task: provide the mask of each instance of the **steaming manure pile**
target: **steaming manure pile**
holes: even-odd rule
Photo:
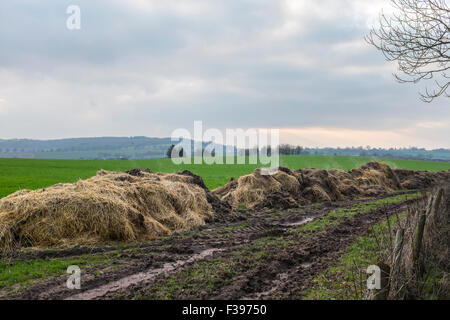
[[[176,174],[154,174],[149,171],[136,169],[126,173],[99,171],[94,177],[71,184],[59,184],[37,191],[21,190],[0,200],[0,249],[6,250],[21,246],[50,246],[59,245],[90,244],[109,241],[139,241],[167,235],[173,232],[187,230],[195,226],[203,225],[207,219],[213,217],[213,206],[207,201],[211,196],[200,178],[188,172]]]
[[[354,199],[364,197],[372,197],[391,193],[398,190],[407,189],[424,189],[450,180],[450,172],[425,172],[402,170],[392,170],[386,163],[370,162],[360,168],[349,171],[335,170],[304,169],[293,171],[287,168],[282,168],[274,175],[262,175],[260,169],[255,170],[252,174],[241,177],[237,180],[233,180],[212,192],[235,208],[243,206],[249,209],[274,208],[283,209],[292,208],[316,202],[324,202]]]
[[[21,190],[0,200],[0,250],[6,251],[19,247],[41,247],[83,245],[114,241],[142,241],[188,230],[212,220],[230,216],[233,209],[247,208],[252,210],[293,208],[312,203],[354,199],[388,194],[400,189],[422,189],[450,180],[450,172],[431,173],[392,169],[384,163],[372,162],[352,171],[304,169],[295,171],[283,167],[274,175],[262,175],[259,169],[250,174],[231,181],[226,185],[211,192],[205,185],[202,178],[187,171],[174,174],[153,173],[148,170],[135,169],[124,173],[100,171],[94,177],[71,184],[59,184],[35,191]]]

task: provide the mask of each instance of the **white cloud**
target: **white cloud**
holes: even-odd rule
[[[389,0],[366,1],[354,0],[353,3],[353,10],[360,16],[362,21],[364,21],[366,28],[370,28],[377,23],[380,12],[382,11],[387,14],[391,13],[393,11]]]
[[[178,14],[176,15],[189,16],[196,16],[204,14],[210,14],[216,11],[217,5],[214,5],[212,1],[208,0],[165,0],[164,2],[159,0],[126,0],[128,1],[114,0],[115,5],[124,6],[137,11],[141,13],[157,13],[170,12]]]
[[[342,42],[337,43],[331,46],[331,48],[334,52],[338,54],[341,53],[346,53],[350,52],[354,53],[357,52],[359,53],[368,51],[372,49],[365,41],[363,38],[358,38],[350,41]]]
[[[5,106],[6,104],[6,99],[0,98],[0,114],[5,112],[6,110]]]
[[[428,122],[419,122],[417,125],[418,128],[429,129],[438,129],[445,128],[449,130],[450,130],[450,121],[432,121]]]
[[[431,148],[450,148],[450,142],[446,139],[436,139],[432,130],[418,132],[410,129],[372,130],[362,130],[364,129],[355,130],[343,128],[331,128],[310,127],[306,128],[301,128],[285,129],[281,130],[280,135],[281,140],[286,143],[298,144],[309,147],[354,147],[370,145],[372,147],[380,148],[424,146]]]
[[[391,79],[392,75],[395,71],[395,65],[391,64],[364,64],[349,64],[338,66],[330,66],[330,70],[337,73],[351,75],[377,74],[382,77],[386,79]]]

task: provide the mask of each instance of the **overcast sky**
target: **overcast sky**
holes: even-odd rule
[[[0,138],[55,138],[101,136],[169,136],[177,128],[192,129],[194,120],[202,120],[206,128],[281,128],[282,141],[307,146],[358,146],[393,147],[416,146],[430,148],[443,147],[450,148],[450,100],[442,97],[431,104],[421,102],[418,95],[419,86],[396,83],[392,76],[396,66],[385,62],[381,54],[364,42],[363,38],[386,2],[381,0],[103,0],[0,0]],[[81,30],[68,30],[66,8],[73,3],[81,8]]]

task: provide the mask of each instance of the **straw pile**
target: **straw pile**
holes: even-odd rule
[[[425,171],[413,171],[400,169],[394,170],[396,175],[399,179],[401,183],[402,188],[407,189],[421,189],[436,185],[447,184],[450,182],[450,171],[433,172]]]
[[[300,184],[298,180],[288,168],[281,168],[275,175],[261,175],[261,169],[256,169],[252,174],[240,177],[238,180],[232,180],[228,184],[213,191],[214,194],[233,207],[238,208],[242,206],[246,208],[273,207],[277,207],[280,201],[284,203],[284,207],[291,207],[298,206],[298,203],[290,198],[289,195],[299,196]]]
[[[350,199],[361,197],[371,197],[391,193],[396,190],[407,189],[421,189],[430,187],[450,178],[450,172],[440,172],[436,173],[401,170],[393,171],[386,163],[370,162],[360,168],[349,171],[333,170],[302,169],[294,172],[286,168],[281,168],[275,176],[262,176],[259,169],[248,175],[232,181],[226,185],[212,192],[235,208],[243,206],[250,209],[269,208],[279,208],[283,209],[297,207],[306,203],[334,201]]]
[[[71,184],[59,184],[36,191],[22,190],[0,200],[0,250],[7,250],[21,246],[57,246],[88,244],[112,241],[141,241],[170,234],[174,232],[188,230],[196,226],[203,225],[206,221],[228,217],[233,208],[261,209],[266,208],[279,209],[294,208],[308,203],[333,201],[380,195],[403,189],[422,189],[450,179],[450,171],[435,173],[400,170],[393,170],[383,163],[372,162],[352,171],[332,170],[303,169],[294,172],[287,168],[282,168],[274,175],[262,175],[260,169],[255,170],[252,174],[241,177],[237,180],[232,179],[228,184],[211,192],[200,177],[186,171],[175,174],[155,174],[148,170],[135,169],[124,173],[100,171],[94,177]]]
[[[89,244],[108,241],[129,241],[144,240],[169,234],[173,232],[187,230],[195,226],[203,225],[207,219],[213,216],[213,209],[207,198],[207,193],[199,183],[197,176],[184,173],[176,174],[155,174],[137,169],[128,173],[100,171],[92,178],[72,184],[59,184],[37,191],[21,190],[0,200],[0,249],[7,250],[19,246],[51,246],[58,245]]]

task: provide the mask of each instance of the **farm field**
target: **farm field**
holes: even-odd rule
[[[400,194],[358,201],[344,201],[325,205],[319,204],[291,210],[272,210],[261,212],[241,211],[205,226],[186,232],[142,243],[112,243],[99,246],[58,249],[23,250],[11,259],[0,264],[0,298],[27,299],[147,299],[169,300],[174,299],[311,299],[334,298],[359,299],[366,293],[358,291],[355,296],[348,275],[344,274],[330,285],[339,285],[345,280],[350,285],[331,290],[316,282],[324,272],[335,266],[340,267],[339,257],[345,257],[347,251],[354,246],[365,252],[373,252],[359,262],[362,269],[369,265],[377,262],[379,248],[372,243],[361,243],[360,238],[375,231],[380,239],[388,237],[385,230],[374,229],[388,217],[395,217],[421,198],[421,193],[410,193]],[[63,286],[66,268],[74,263],[83,268],[83,290],[75,293]]]
[[[437,212],[448,212],[448,191],[433,191],[432,185],[404,188],[388,166],[374,161],[340,178],[319,170],[306,170],[290,175],[280,170],[278,179],[284,178],[284,188],[298,173],[305,182],[298,186],[298,203],[287,191],[264,194],[261,206],[251,205],[255,198],[245,196],[245,185],[235,191],[251,202],[226,205],[226,196],[200,188],[193,199],[187,196],[193,192],[194,176],[179,174],[178,179],[186,178],[182,188],[172,190],[189,190],[188,194],[169,196],[168,204],[153,202],[167,189],[157,189],[159,185],[172,186],[160,176],[149,190],[149,201],[146,197],[144,184],[138,184],[153,174],[135,170],[128,174],[98,175],[96,188],[76,190],[71,204],[57,186],[38,193],[31,192],[18,195],[20,202],[9,202],[11,197],[3,200],[2,231],[4,250],[0,252],[0,299],[39,299],[100,300],[104,299],[163,300],[232,300],[367,299],[369,292],[366,288],[366,267],[389,261],[399,230],[404,230],[405,237],[404,250],[410,253],[417,237],[415,220],[420,212],[434,212],[434,219],[441,219]],[[173,172],[188,169],[204,177],[208,185],[219,186],[234,177],[249,173],[257,166],[228,166],[228,171],[221,166],[175,166],[170,160],[124,161],[59,161],[3,159],[4,178],[14,181],[14,173],[34,178],[22,183],[29,188],[43,187],[40,177],[46,178],[45,183],[68,182],[93,175],[100,169],[123,171],[138,167],[151,169],[155,172]],[[439,257],[429,258],[428,253],[424,262],[426,277],[417,276],[419,285],[407,289],[413,297],[432,299],[447,298],[450,293],[444,290],[449,266]],[[295,169],[307,167],[349,169],[359,167],[369,158],[292,156],[282,158],[282,165]],[[154,212],[165,214],[160,221],[175,219],[186,227],[148,237],[140,237],[142,230],[149,235],[153,231],[143,224]],[[195,208],[204,208],[200,199],[210,203],[215,213],[201,223],[189,224],[178,218],[185,215],[177,198],[192,203],[189,214],[195,219]],[[409,161],[383,159],[392,167],[419,170],[447,170],[448,163]],[[76,265],[82,270],[82,287],[76,291],[66,285],[68,267]],[[113,192],[119,197],[130,193],[129,206],[116,208],[114,196],[111,201],[103,194],[96,196],[96,190]],[[448,182],[448,173],[427,173],[427,180]],[[308,194],[308,172],[315,172],[315,193]],[[244,179],[264,185],[268,177],[261,178],[255,173]],[[332,192],[339,189],[352,191],[350,195],[332,199]],[[121,236],[122,225],[132,226],[133,238]],[[91,226],[109,228],[96,239],[96,233],[89,233]],[[447,241],[431,237],[428,230],[423,251],[430,246],[431,241]],[[177,217],[168,219],[171,206],[176,208]],[[127,220],[112,224],[123,213]],[[54,198],[45,198],[45,192],[56,192]],[[429,226],[446,225],[436,221]],[[72,217],[68,224],[64,221],[67,216]],[[402,293],[391,293],[396,299]],[[18,189],[17,185],[10,185],[11,190]],[[423,173],[414,173],[417,180]],[[64,211],[59,211],[64,200]],[[233,181],[227,185],[232,190]],[[364,190],[364,182],[370,185]],[[345,180],[350,184],[339,184]],[[61,241],[53,242],[59,236]],[[312,195],[318,198],[305,198]]]
[[[116,160],[55,160],[21,159],[0,159],[0,198],[22,189],[37,189],[47,187],[54,184],[64,182],[70,183],[93,176],[100,169],[115,171],[124,171],[136,168],[148,168],[155,172],[173,172],[189,170],[203,178],[208,188],[214,189],[227,183],[231,177],[236,178],[250,173],[261,165],[176,165],[169,159],[133,160],[120,161]],[[392,159],[380,159],[359,157],[321,156],[281,156],[280,164],[294,170],[303,168],[332,169],[339,169],[348,170],[359,167],[364,164],[373,160],[386,162],[392,169],[399,169],[441,171],[450,169],[450,162],[439,162]]]
[[[17,300],[74,300],[138,300],[144,311],[176,319],[283,318],[284,314],[304,313],[307,306],[315,313],[332,309],[317,307],[317,300],[391,301],[450,300],[450,0],[339,1],[286,0],[248,1],[110,1],[101,6],[95,1],[27,1],[0,0],[0,10],[6,30],[0,33],[0,153],[0,301],[17,314]],[[332,303],[336,307],[350,313],[346,303]]]

